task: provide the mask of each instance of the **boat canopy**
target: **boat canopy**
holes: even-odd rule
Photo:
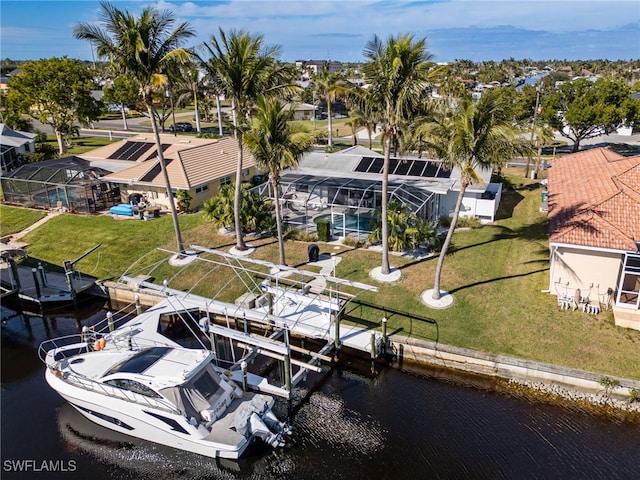
[[[202,421],[201,411],[209,409],[213,405],[225,394],[224,382],[218,373],[214,369],[210,363],[197,375],[188,381],[180,385],[164,388],[158,391],[189,418],[195,418],[199,421]]]

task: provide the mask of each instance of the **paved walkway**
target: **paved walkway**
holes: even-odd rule
[[[46,216],[21,231],[14,233],[2,238],[8,240],[0,242],[0,252],[24,249],[28,244],[25,242],[20,241],[24,236],[45,223],[49,220],[63,213],[59,211],[49,211]]]

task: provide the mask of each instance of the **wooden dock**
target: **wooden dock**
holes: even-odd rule
[[[69,273],[47,272],[42,266],[35,268],[19,265],[11,265],[11,260],[3,258],[0,264],[0,284],[2,285],[1,294],[3,298],[13,295],[17,296],[20,301],[35,303],[42,306],[48,303],[73,302],[77,295],[89,289],[95,285],[95,279],[78,273],[74,271]]]

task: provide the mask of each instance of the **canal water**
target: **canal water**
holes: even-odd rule
[[[471,379],[460,381],[441,371],[405,366],[396,369],[380,365],[378,375],[370,377],[368,361],[343,357],[345,364],[339,368],[325,368],[322,374],[310,374],[307,382],[295,390],[296,399],[291,410],[294,432],[285,448],[273,451],[259,446],[239,461],[215,460],[117,434],[87,421],[46,385],[43,366],[37,357],[37,345],[46,338],[77,332],[80,325],[90,325],[105,317],[104,309],[90,306],[75,315],[62,314],[9,319],[2,328],[1,456],[3,480],[10,479],[248,479],[367,479],[640,479],[640,426],[599,418],[582,412],[500,394]],[[275,411],[283,419],[287,414],[287,404],[279,399]]]

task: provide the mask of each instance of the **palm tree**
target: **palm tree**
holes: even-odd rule
[[[384,162],[382,183],[381,216],[383,220],[382,229],[382,257],[381,274],[386,275],[390,274],[389,259],[387,214],[389,165],[391,146],[395,143],[400,123],[405,119],[418,101],[425,94],[430,66],[428,62],[431,56],[426,49],[426,38],[415,40],[412,35],[407,34],[389,38],[385,44],[377,35],[367,43],[364,54],[369,60],[363,68],[365,80],[369,85],[366,95],[367,101],[370,105],[377,105],[383,128]]]
[[[458,219],[463,198],[467,187],[473,183],[481,181],[478,170],[502,166],[509,159],[517,155],[530,155],[530,145],[512,125],[511,103],[496,90],[485,93],[476,104],[469,94],[465,94],[456,106],[445,109],[439,120],[427,123],[420,128],[426,149],[443,160],[450,169],[456,168],[460,170],[459,191],[450,226],[440,253],[436,270],[433,294],[433,299],[437,300],[441,298],[440,281],[443,265]]]
[[[332,117],[331,106],[341,94],[347,93],[351,88],[349,84],[339,72],[329,73],[329,62],[325,62],[320,73],[314,76],[311,81],[311,87],[314,94],[318,94],[319,98],[325,99],[327,106],[328,134],[328,148],[333,149],[332,124]]]
[[[277,46],[264,46],[262,35],[253,36],[246,32],[232,30],[228,35],[220,28],[218,38],[212,36],[209,43],[204,43],[204,48],[211,55],[208,60],[201,59],[202,65],[207,72],[217,91],[231,101],[234,132],[238,147],[238,155],[236,173],[236,185],[234,201],[236,241],[236,249],[245,250],[246,246],[244,242],[240,217],[240,199],[242,179],[243,151],[243,135],[254,104],[259,94],[274,95],[280,91],[289,93],[293,87],[289,82],[291,77],[291,69],[275,61],[281,49]]]
[[[193,102],[197,133],[201,133],[200,99],[204,96],[207,80],[205,76],[201,74],[198,64],[194,62],[182,63],[184,62],[177,62],[173,69],[172,74],[174,93],[176,97],[175,108],[181,108]]]
[[[285,110],[278,100],[268,99],[261,95],[257,100],[257,111],[254,127],[245,134],[245,141],[259,167],[268,174],[274,194],[280,264],[285,265],[285,255],[279,189],[281,172],[285,169],[291,167],[296,167],[303,154],[310,149],[313,143],[313,137],[306,132],[297,130],[289,122],[293,109]]]
[[[157,154],[165,182],[166,193],[171,210],[176,237],[178,253],[184,253],[184,249],[175,204],[167,171],[159,135],[153,96],[153,92],[166,86],[167,78],[163,71],[167,63],[176,60],[186,60],[190,55],[187,50],[178,46],[185,40],[195,35],[188,23],[181,23],[174,28],[176,20],[171,11],[166,10],[160,11],[150,6],[145,7],[138,18],[127,11],[121,11],[106,1],[101,1],[100,19],[103,27],[88,23],[79,24],[73,29],[76,38],[90,41],[96,48],[98,56],[109,60],[116,73],[127,76],[138,88],[141,99],[148,111],[150,117],[157,148]]]

